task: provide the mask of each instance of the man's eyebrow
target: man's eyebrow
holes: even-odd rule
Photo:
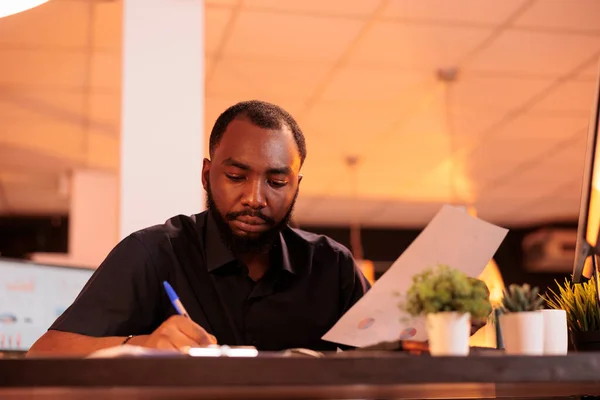
[[[239,161],[235,160],[232,158],[228,158],[223,161],[224,165],[232,166],[246,171],[252,170],[250,166]],[[288,165],[283,167],[272,167],[267,169],[267,174],[279,174],[286,175],[291,174],[292,170]]]
[[[291,174],[291,168],[289,167],[273,167],[275,168],[270,168],[266,171],[270,174],[279,174],[286,175]]]
[[[235,160],[231,158],[228,158],[224,160],[222,164],[223,164],[236,167],[243,170],[249,170],[251,169],[249,165],[243,163]]]

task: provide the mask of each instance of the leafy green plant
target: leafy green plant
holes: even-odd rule
[[[543,308],[544,300],[545,300],[543,296],[539,294],[539,287],[532,287],[528,284],[519,285],[515,284],[511,284],[508,288],[508,290],[504,289],[504,294],[501,302],[500,309],[502,313],[521,312],[537,311]]]
[[[581,284],[576,284],[572,285],[570,279],[566,278],[563,287],[555,280],[558,287],[558,293],[551,289],[548,290],[546,304],[553,309],[561,309],[566,311],[568,327],[573,331],[593,331],[600,330],[600,311],[596,297],[596,282],[592,279]]]
[[[484,282],[469,277],[460,271],[445,265],[439,265],[435,268],[430,268],[412,277],[412,284],[407,292],[404,303],[400,303],[400,307],[412,316],[416,316],[442,312],[449,312],[470,313],[472,318],[478,319],[487,317],[493,309],[489,300],[489,292]]]

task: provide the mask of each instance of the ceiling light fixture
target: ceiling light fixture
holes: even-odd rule
[[[33,8],[48,2],[48,0],[4,0],[0,2],[0,18],[19,13]]]

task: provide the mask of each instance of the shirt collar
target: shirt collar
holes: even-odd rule
[[[234,256],[221,239],[219,230],[213,217],[210,210],[207,210],[207,220],[205,234],[205,247],[207,267],[209,272],[219,268],[235,260]]]
[[[205,234],[205,246],[207,269],[210,272],[219,268],[236,260],[235,256],[226,246],[220,237],[220,233],[216,222],[211,214],[210,210],[207,210],[207,220]],[[283,232],[279,232],[279,240],[272,253],[274,267],[280,264],[283,269],[295,275],[299,272],[292,264],[292,257],[285,239]],[[290,229],[286,227],[283,230]]]

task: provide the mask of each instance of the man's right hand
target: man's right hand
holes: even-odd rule
[[[217,344],[216,338],[190,319],[179,315],[174,315],[161,324],[151,335],[134,337],[127,343],[134,345],[159,349],[174,349],[179,350],[184,347],[201,347],[213,344]]]

